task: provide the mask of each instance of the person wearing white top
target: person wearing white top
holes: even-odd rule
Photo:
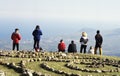
[[[86,53],[86,51],[88,40],[87,33],[86,32],[82,32],[82,35],[80,39],[81,46],[80,48],[80,52],[81,54],[83,49],[84,49],[84,53]]]
[[[90,49],[88,50],[88,54],[94,54],[94,47],[90,46]]]

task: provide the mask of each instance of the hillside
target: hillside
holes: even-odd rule
[[[81,36],[81,32],[85,31],[86,32],[87,32],[89,40],[87,48],[87,52],[88,51],[90,46],[94,46],[93,47],[95,46],[95,41],[94,37],[96,33],[96,29],[92,28],[77,28],[77,29],[71,32],[68,32],[69,29],[62,33],[59,32],[61,31],[53,31],[57,34],[52,35],[54,34],[49,34],[49,32],[44,32],[44,34],[41,38],[40,45],[43,49],[50,51],[56,51],[57,49],[58,44],[61,39],[63,39],[66,44],[66,50],[67,50],[69,43],[70,45],[71,40],[74,40],[76,44],[78,52],[79,52],[80,48],[80,43],[79,41]],[[116,28],[118,29],[105,30],[101,30],[101,33],[103,37],[103,43],[102,47],[103,49],[103,53],[104,55],[115,56],[120,56],[119,40],[120,38],[119,32],[120,28]],[[22,34],[22,40],[20,42],[20,50],[29,50],[33,49],[33,43],[34,45],[33,36],[30,34],[25,34],[25,32],[31,33],[30,32],[31,30],[28,32],[29,31],[24,30]],[[11,32],[7,31],[7,34],[8,35],[4,37],[4,34],[3,33],[5,33],[6,33],[0,30],[2,33],[0,37],[0,49],[5,50],[3,49],[8,50],[10,50],[12,47],[12,40],[10,39]],[[8,34],[9,32],[10,34]]]
[[[119,76],[120,74],[120,58],[118,57],[93,55],[88,54],[70,53],[52,52],[38,52],[22,51],[16,52],[18,51],[1,51],[0,54],[0,76]]]

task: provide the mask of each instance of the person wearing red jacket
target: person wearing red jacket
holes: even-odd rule
[[[17,28],[16,27],[15,32],[12,33],[11,38],[13,41],[13,46],[12,50],[15,50],[15,46],[17,49],[18,52],[19,50],[19,42],[21,39],[21,37],[19,33],[19,29]]]
[[[60,43],[58,45],[58,51],[61,52],[65,52],[66,45],[65,44],[62,39],[61,41],[60,39]]]

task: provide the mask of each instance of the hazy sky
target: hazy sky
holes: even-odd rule
[[[20,32],[22,36],[23,40],[26,39],[31,39],[33,38],[32,33],[37,23],[38,24],[40,25],[43,32],[43,37],[47,37],[48,38],[54,35],[61,36],[65,33],[71,35],[71,32],[74,33],[78,32],[81,37],[81,32],[79,33],[79,31],[83,28],[91,28],[96,29],[94,30],[100,29],[98,30],[109,29],[120,28],[120,0],[0,0],[0,39],[10,39],[11,34],[14,30],[16,27],[20,29]],[[100,32],[105,34],[106,32],[102,31]],[[95,35],[96,33],[96,31],[95,30]]]
[[[68,21],[73,20],[93,21],[97,21],[118,22],[120,21],[120,0],[0,0],[0,18],[10,18],[25,19],[26,18],[31,19],[37,19],[44,20],[48,19],[68,20]]]

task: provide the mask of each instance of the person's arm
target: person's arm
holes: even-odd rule
[[[70,43],[68,47],[68,51],[69,53],[71,48],[70,47]]]
[[[21,40],[21,36],[22,35],[18,34],[18,40]]]
[[[97,40],[96,34],[95,36],[95,40]]]
[[[43,35],[41,29],[40,31],[40,35]]]
[[[82,36],[80,39],[80,42],[84,41],[83,40]]]
[[[33,30],[32,35],[35,36],[35,31],[34,32]]]
[[[75,52],[77,52],[77,48],[75,43],[74,47],[75,45]]]
[[[64,44],[64,48],[66,48],[65,42]]]

